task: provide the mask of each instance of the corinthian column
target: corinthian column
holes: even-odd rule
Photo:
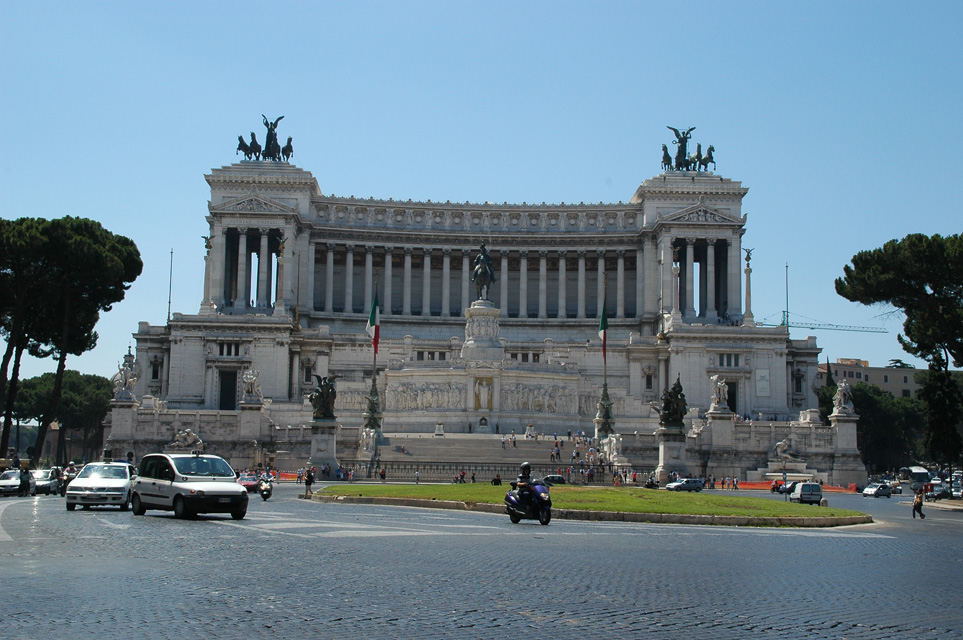
[[[461,271],[462,275],[461,298],[461,306],[463,310],[469,307],[471,303],[470,296],[470,258],[468,250],[462,250],[462,266]]]
[[[566,262],[567,252],[559,251],[558,281],[558,309],[557,318],[567,318],[567,303],[566,280],[567,276],[566,271]]]
[[[527,250],[522,250],[520,257],[519,293],[519,318],[528,318],[527,307],[527,288],[528,284],[527,255]]]
[[[382,315],[391,315],[392,311],[392,279],[393,275],[392,266],[393,247],[387,246],[385,250],[384,287],[383,285],[384,297],[382,304]]]
[[[365,245],[365,273],[364,296],[364,303],[363,312],[367,313],[370,309],[373,301],[372,297],[373,277],[373,253],[374,247],[371,245]]]
[[[605,251],[597,251],[597,294],[596,317],[601,318],[605,295],[605,285],[604,281],[605,267]]]
[[[250,298],[248,292],[248,276],[247,229],[239,228],[238,255],[237,278],[234,306],[237,308],[246,308],[250,302]]]
[[[713,321],[717,318],[716,301],[716,282],[715,259],[715,241],[710,239],[707,245],[706,272],[707,272],[707,285],[706,290],[707,296],[706,313],[707,319]]]
[[[547,318],[547,250],[539,250],[539,281],[538,318]]]
[[[581,249],[577,251],[578,261],[577,318],[582,319],[586,317],[585,309],[586,305],[586,269],[585,262],[586,250]]]
[[[694,306],[695,291],[694,288],[694,241],[686,238],[685,242],[686,246],[685,281],[684,316],[688,318],[695,317],[696,313]]]
[[[344,297],[344,313],[353,313],[353,271],[354,249],[354,245],[347,245],[346,250],[345,288]]]
[[[625,250],[619,249],[617,252],[617,298],[616,302],[617,306],[616,313],[616,318],[625,318],[625,297],[624,293],[625,277],[624,260],[625,254]]]
[[[421,317],[430,317],[431,288],[430,286],[431,272],[431,248],[424,248],[423,267],[422,302]]]
[[[326,258],[325,285],[325,312],[329,313],[333,312],[334,269],[334,257],[335,245],[330,243],[325,246],[327,251]]]
[[[403,286],[403,315],[411,315],[411,295],[412,249],[411,247],[404,247],[404,263]]]
[[[443,248],[442,295],[442,304],[441,315],[446,317],[450,315],[450,261],[451,249]]]
[[[268,229],[260,229],[261,237],[259,256],[258,276],[257,307],[267,307],[270,303],[270,254],[268,248]]]
[[[508,252],[504,250],[501,255],[499,280],[500,279],[501,284],[500,295],[500,308],[507,317],[508,309],[509,265]]]

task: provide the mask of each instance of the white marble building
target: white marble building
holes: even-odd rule
[[[157,411],[178,412],[215,425],[220,439],[259,437],[262,442],[276,440],[270,429],[296,428],[312,420],[305,397],[315,386],[314,376],[338,375],[337,418],[347,428],[360,427],[371,376],[373,353],[365,325],[376,289],[382,311],[378,380],[386,432],[430,432],[440,421],[448,432],[524,430],[530,422],[543,431],[592,430],[603,378],[603,360],[598,330],[603,294],[608,317],[607,376],[617,433],[653,433],[659,419],[652,407],[665,387],[679,377],[690,407],[705,413],[711,402],[710,375],[726,379],[730,409],[739,414],[785,421],[818,404],[813,391],[819,351],[814,339],[790,340],[786,327],[758,327],[751,318],[748,268],[741,245],[747,222],[741,204],[748,191],[740,183],[706,172],[670,171],[643,182],[627,203],[550,205],[389,201],[326,196],[311,173],[284,162],[245,161],[213,170],[206,178],[211,188],[204,294],[195,313],[175,313],[167,325],[141,322],[136,333],[136,396]],[[477,295],[468,274],[483,241],[493,258],[497,279],[489,293],[493,327],[485,349],[475,347],[465,315]],[[257,424],[240,429],[244,371],[256,370],[263,400]],[[149,434],[134,427],[113,434],[115,445],[123,446]]]

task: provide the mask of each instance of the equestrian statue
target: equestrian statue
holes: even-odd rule
[[[481,242],[480,253],[474,258],[474,268],[469,280],[475,283],[477,298],[479,300],[488,300],[489,293],[491,285],[496,282],[496,278],[492,259],[486,248],[485,242]]]

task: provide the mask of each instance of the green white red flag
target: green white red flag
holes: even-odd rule
[[[366,331],[371,337],[374,350],[374,353],[377,354],[380,337],[380,310],[378,304],[377,292],[375,294],[366,327]]]

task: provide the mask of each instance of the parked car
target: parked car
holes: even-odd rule
[[[790,501],[794,502],[814,504],[819,504],[822,499],[822,488],[818,483],[806,482],[800,482],[794,487],[793,491],[790,495]]]
[[[670,491],[693,491],[700,492],[702,489],[702,483],[700,480],[693,478],[687,478],[666,484],[666,489]]]
[[[219,456],[196,453],[188,454],[170,454],[156,453],[147,455],[142,459],[133,482],[131,504],[134,515],[141,516],[149,509],[171,510],[177,518],[187,518],[199,513],[230,513],[235,520],[243,519],[246,515],[249,499],[247,490],[236,481],[237,476],[231,466]]]
[[[548,475],[543,478],[543,480],[548,486],[552,486],[560,484],[566,484],[565,478],[561,475],[554,474],[552,475]]]
[[[865,488],[862,492],[863,497],[891,497],[892,490],[888,484],[884,483],[872,483]]]
[[[952,483],[951,493],[952,497],[958,499],[963,497],[963,488],[961,488],[961,483],[958,481]]]
[[[86,509],[92,506],[118,506],[123,512],[129,508],[131,495],[131,480],[135,467],[126,463],[111,463],[89,463],[81,470],[66,489],[66,509],[71,512],[79,505]]]
[[[9,469],[0,474],[0,495],[7,495],[18,496],[20,489],[20,470],[16,469]],[[29,478],[29,495],[35,496],[37,491],[36,486],[36,482],[32,474],[28,474]]]
[[[258,479],[257,475],[248,473],[249,474],[241,474],[236,481],[250,493],[257,490],[258,483]]]
[[[58,493],[60,482],[60,471],[56,469],[43,469],[31,471],[35,480],[37,493],[45,495],[54,495]]]
[[[949,488],[944,484],[936,484],[934,483],[931,490],[927,491],[924,495],[924,498],[929,501],[944,499],[950,498],[952,494]]]

